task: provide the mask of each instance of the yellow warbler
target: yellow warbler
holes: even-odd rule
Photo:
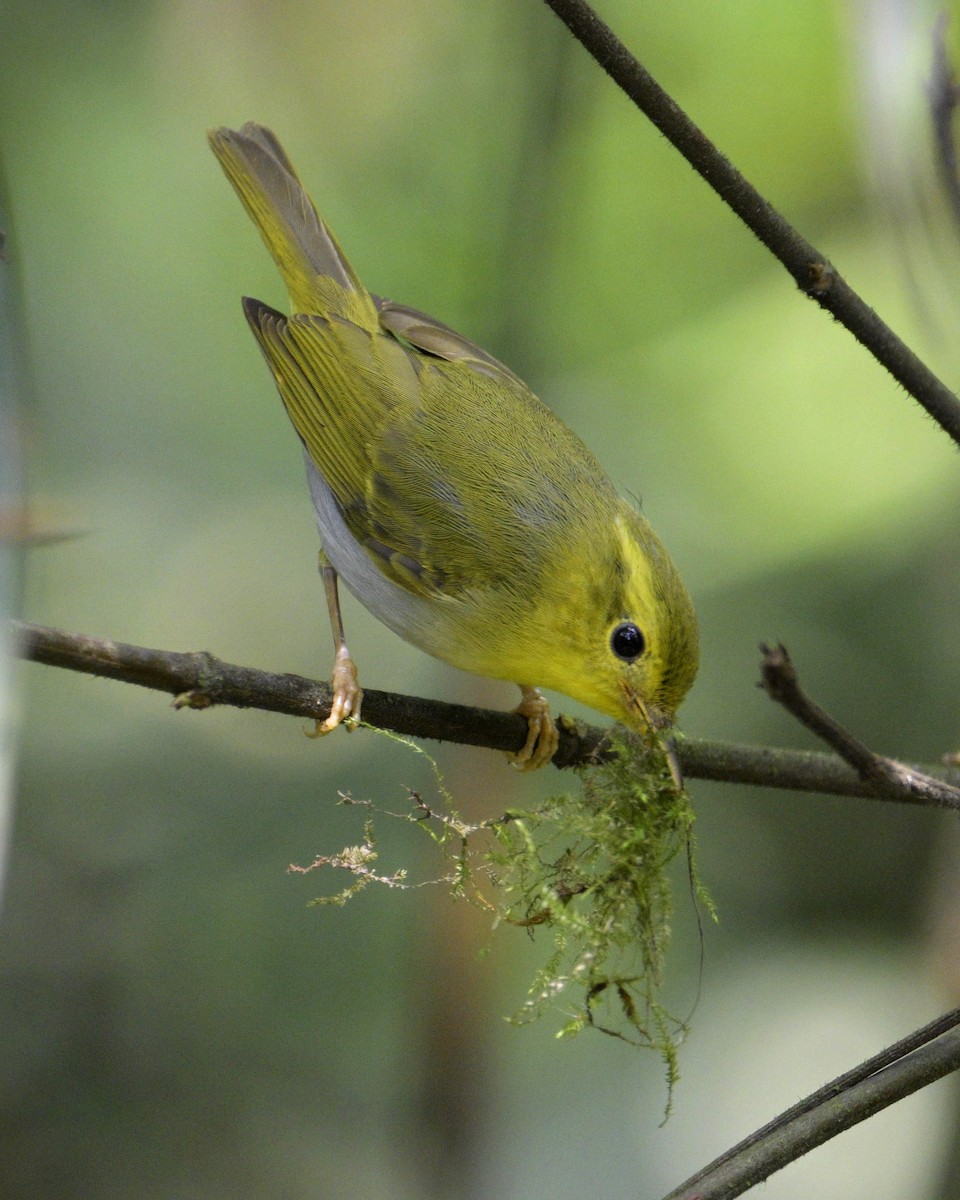
[[[420,312],[368,293],[314,207],[277,139],[267,128],[248,122],[240,131],[210,131],[210,145],[263,238],[290,292],[292,316],[245,297],[244,310],[302,444],[323,550],[321,562],[336,647],[332,711],[318,733],[359,717],[362,691],[344,639],[337,592],[337,575],[376,617],[409,642],[456,667],[519,684],[530,735],[513,762],[524,769],[548,762],[557,747],[558,733],[537,685],[554,688],[639,730],[666,728],[697,673],[698,639],[695,612],[677,570],[643,515],[621,498],[587,447],[506,366],[450,328]]]

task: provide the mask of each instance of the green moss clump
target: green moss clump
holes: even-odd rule
[[[498,848],[488,853],[499,889],[500,919],[520,926],[550,930],[552,952],[532,983],[527,1000],[512,1019],[520,1024],[562,1006],[569,1016],[557,1036],[566,1038],[589,1026],[661,1053],[671,1087],[677,1076],[677,1045],[685,1031],[684,1023],[669,1014],[659,1000],[671,930],[672,897],[666,868],[685,849],[692,872],[692,811],[686,793],[677,789],[660,750],[617,730],[612,737],[608,760],[580,769],[580,793],[555,796],[534,814],[509,814],[496,828]],[[709,913],[713,907],[694,874],[694,889]]]
[[[433,763],[442,806],[428,806],[418,792],[408,792],[412,807],[403,813],[389,812],[342,795],[343,803],[360,803],[369,810],[362,844],[318,859],[307,870],[327,865],[353,874],[350,886],[316,902],[341,904],[372,882],[405,889],[429,882],[446,884],[454,894],[491,912],[495,925],[510,924],[550,938],[549,954],[530,985],[526,1001],[510,1019],[521,1025],[558,1009],[566,1017],[557,1037],[569,1037],[589,1027],[658,1052],[664,1061],[669,1089],[677,1079],[677,1049],[686,1025],[667,1011],[660,1000],[673,909],[667,869],[680,852],[686,853],[693,888],[702,906],[713,916],[712,905],[695,872],[692,836],[693,813],[686,793],[676,785],[660,742],[635,737],[618,728],[612,732],[603,760],[579,769],[580,791],[552,797],[533,811],[511,810],[494,819],[471,825],[461,821]],[[386,875],[375,873],[373,812],[415,822],[440,849],[447,867],[439,878],[412,884],[403,870]]]

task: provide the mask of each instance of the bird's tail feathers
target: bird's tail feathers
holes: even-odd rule
[[[310,311],[318,291],[318,277],[328,277],[344,289],[366,298],[367,293],[332,233],[321,218],[278,140],[267,127],[250,122],[237,131],[221,128],[207,132],[209,143],[249,215],[257,226],[289,289],[294,308],[300,311]]]

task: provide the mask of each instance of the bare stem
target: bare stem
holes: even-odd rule
[[[202,709],[220,705],[261,709],[315,721],[327,717],[332,693],[327,684],[292,674],[281,675],[227,663],[206,652],[171,652],[100,639],[27,623],[13,622],[18,656],[43,664],[96,675],[173,694],[176,707]],[[685,777],[775,788],[960,809],[956,799],[919,792],[903,777],[869,782],[835,755],[683,738],[676,748]],[[527,721],[513,713],[499,712],[367,689],[364,694],[364,717],[373,725],[407,735],[514,752],[526,741]],[[560,725],[560,746],[553,765],[566,768],[584,765],[604,755],[605,730],[583,726],[576,729]],[[960,780],[960,771],[953,769],[940,774]]]
[[[814,1092],[715,1160],[672,1192],[663,1200],[731,1200],[815,1147],[960,1067],[960,1010],[953,1010]]]
[[[811,699],[801,688],[795,667],[785,647],[780,644],[774,647],[762,645],[761,687],[799,721],[829,745],[871,786],[883,788],[892,783],[908,788],[931,803],[957,807],[960,803],[960,790],[942,780],[872,751]]]
[[[960,400],[885,323],[846,282],[818,249],[804,239],[728,160],[672,99],[584,0],[544,0],[602,68],[789,272],[800,289],[834,316],[919,403],[955,442],[960,446]]]

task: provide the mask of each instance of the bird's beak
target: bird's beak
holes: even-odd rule
[[[660,738],[672,779],[678,791],[682,791],[684,783],[679,761],[675,739],[672,734],[668,732]]]
[[[624,688],[628,711],[636,714],[637,723],[645,727],[655,735],[663,750],[672,780],[678,791],[683,790],[683,778],[679,762],[675,739],[670,731],[673,724],[672,718],[647,704],[631,690]]]

